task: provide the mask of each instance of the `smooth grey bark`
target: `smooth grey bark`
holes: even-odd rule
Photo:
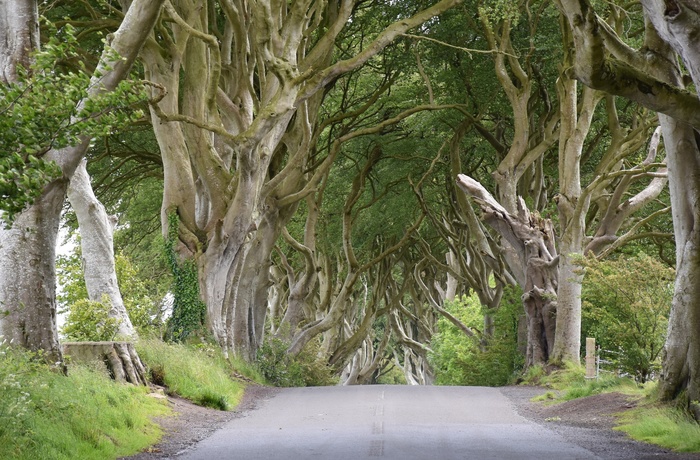
[[[101,302],[106,295],[110,303],[110,316],[119,320],[118,336],[125,338],[132,339],[137,338],[137,333],[132,324],[125,307],[119,287],[116,272],[113,241],[113,232],[116,225],[116,216],[109,216],[104,207],[94,194],[86,167],[86,160],[83,160],[78,167],[71,178],[67,192],[67,197],[77,217],[81,239],[82,264],[87,291],[90,300]]]
[[[660,389],[661,397],[666,400],[677,399],[682,393],[696,419],[700,419],[700,334],[700,242],[700,149],[697,138],[698,125],[691,126],[684,120],[660,115],[664,143],[668,151],[669,182],[676,249],[676,277],[667,338],[664,348],[662,374]],[[700,33],[700,8],[696,2],[670,0],[662,3],[645,0],[643,4],[646,16],[660,38],[680,56],[695,85],[696,91],[700,82],[700,54],[697,48],[697,38]],[[679,67],[666,64],[665,72],[657,72],[657,77],[670,84],[683,87]],[[669,63],[674,57],[648,30],[649,42],[656,46],[655,51]]]
[[[481,206],[484,222],[496,230],[515,250],[521,265],[525,268],[525,282],[522,299],[528,323],[528,335],[525,365],[529,366],[547,363],[553,351],[555,334],[557,303],[557,290],[559,282],[558,264],[559,260],[555,244],[555,236],[551,221],[531,214],[527,208],[523,199],[519,198],[516,214],[509,213],[478,181],[460,173],[457,180],[458,186]]]
[[[163,157],[165,176],[163,215],[175,211],[180,219],[178,251],[181,257],[194,259],[198,265],[201,296],[207,306],[207,328],[223,347],[249,360],[256,354],[266,311],[266,299],[262,299],[269,284],[269,259],[274,243],[297,203],[313,192],[332,157],[314,170],[307,170],[316,135],[314,131],[324,90],[342,75],[360,67],[406,31],[457,4],[459,0],[441,0],[414,15],[391,25],[351,58],[331,64],[335,40],[353,13],[354,1],[330,2],[312,0],[269,4],[234,0],[206,3],[183,1],[167,6],[167,21],[163,21],[162,40],[151,40],[144,55],[147,78],[163,86],[153,92],[164,98],[152,107],[152,119]],[[308,38],[318,33],[318,39],[311,48]]]
[[[697,46],[697,37],[700,33],[699,10],[697,2],[690,0],[642,0],[647,26],[644,49],[639,52],[628,47],[597,17],[588,0],[559,0],[559,6],[573,30],[577,57],[575,70],[577,78],[589,86],[622,96],[669,117],[660,117],[667,157],[676,249],[677,274],[667,340],[664,351],[661,397],[668,400],[675,399],[684,392],[689,401],[700,401],[700,292],[697,288],[700,278],[700,155],[694,130],[700,127],[700,102],[699,95],[685,91],[673,51],[681,58],[697,88],[700,81],[700,57]],[[700,418],[700,406],[692,403],[696,417]]]
[[[1,0],[0,5],[0,42],[2,50],[0,54],[0,82],[6,83],[16,81],[18,66],[28,69],[31,63],[30,53],[39,48],[39,32],[37,0]]]
[[[62,355],[59,347],[56,322],[55,281],[55,250],[61,209],[65,199],[68,181],[87,150],[90,139],[84,137],[79,145],[59,150],[50,150],[43,159],[57,162],[64,176],[49,183],[35,203],[20,213],[10,229],[0,229],[0,308],[5,313],[0,316],[0,333],[20,346],[33,350],[43,350],[49,362],[62,363]],[[100,91],[110,91],[126,77],[159,13],[162,0],[135,0],[131,5],[118,29],[112,36],[111,46],[122,58],[114,61],[112,53],[103,54],[95,71],[102,76],[93,78],[88,98]],[[23,1],[17,2],[0,2],[0,17],[7,19],[22,15],[24,27],[33,30],[37,25],[38,18],[27,13],[36,2]],[[7,63],[18,57],[13,54],[18,49],[7,49],[0,41],[0,54]],[[24,29],[18,27],[14,32],[21,34]],[[24,48],[25,54],[33,50]]]

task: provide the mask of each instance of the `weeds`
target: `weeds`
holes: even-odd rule
[[[289,356],[286,352],[289,344],[285,341],[277,337],[270,337],[262,346],[258,354],[257,360],[260,371],[269,383],[276,386],[287,387],[320,386],[337,384],[338,379],[334,375],[332,370],[323,359],[319,358],[318,351],[321,345],[316,341],[310,342],[300,354],[294,357]]]

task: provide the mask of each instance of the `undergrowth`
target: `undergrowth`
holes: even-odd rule
[[[564,368],[547,374],[541,367],[532,367],[523,375],[523,383],[542,386],[552,389],[532,400],[553,404],[603,393],[616,392],[628,395],[638,403],[637,407],[617,415],[619,424],[615,429],[625,432],[633,439],[658,445],[679,452],[700,452],[700,426],[688,413],[677,408],[659,402],[656,393],[657,383],[651,382],[641,385],[628,377],[603,376],[597,379],[585,379],[582,366],[568,365]]]
[[[257,355],[257,364],[262,374],[270,384],[280,387],[293,387],[316,386],[334,385],[338,383],[338,379],[334,374],[332,368],[319,356],[320,342],[312,341],[296,356],[291,356],[286,352],[289,346],[288,342],[278,337],[272,336],[263,343]]]
[[[244,384],[232,378],[236,371],[240,371],[227,362],[218,347],[201,344],[196,346],[173,343],[168,344],[156,339],[140,340],[136,346],[139,355],[148,368],[153,383],[166,387],[169,394],[177,395],[190,400],[197,404],[222,410],[231,410],[238,404],[245,388]],[[259,376],[249,374],[248,378],[262,380]]]
[[[170,413],[170,409],[161,401],[147,396],[148,388],[117,384],[102,373],[86,367],[71,365],[67,376],[52,370],[34,354],[1,344],[0,349],[0,459],[47,459],[58,460],[67,459],[110,459],[132,454],[157,441],[161,435],[161,430],[151,419],[155,416]]]

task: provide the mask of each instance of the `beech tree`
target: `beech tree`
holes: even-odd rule
[[[109,301],[110,316],[118,321],[118,335],[124,338],[136,338],[137,334],[124,305],[117,279],[114,250],[113,235],[116,224],[116,216],[108,216],[104,206],[94,194],[86,167],[86,160],[83,160],[72,175],[67,192],[67,196],[72,208],[76,214],[80,229],[81,255],[83,263],[84,277],[89,299],[96,302],[101,302],[106,297]]]
[[[458,181],[461,188],[476,199],[484,212],[483,219],[501,235],[505,243],[507,265],[524,291],[523,301],[528,320],[527,365],[579,360],[581,312],[580,288],[581,277],[574,264],[574,256],[592,251],[599,253],[612,244],[619,245],[631,238],[637,229],[626,224],[631,216],[659,196],[665,185],[665,165],[656,159],[656,143],[652,143],[648,157],[635,167],[627,169],[622,160],[640,151],[649,135],[650,117],[643,113],[633,115],[631,126],[623,126],[613,98],[604,99],[604,94],[585,87],[579,94],[576,84],[565,72],[559,72],[556,87],[557,97],[550,100],[549,91],[532,58],[519,62],[509,36],[514,33],[510,18],[494,23],[483,17],[484,30],[493,51],[496,74],[513,110],[513,136],[507,147],[492,135],[486,137],[497,150],[505,153],[495,171],[496,197],[477,180],[460,174]],[[543,156],[558,139],[558,194],[554,197],[559,215],[558,226],[537,212],[544,190],[541,163]],[[606,104],[607,122],[601,126],[607,145],[603,144],[603,135],[590,136],[597,107],[604,100]],[[570,52],[570,35],[565,27],[561,32],[563,40],[562,69],[569,68],[573,58]],[[598,163],[588,184],[583,183],[582,169],[584,161],[591,160],[591,151],[599,151],[595,157]],[[533,103],[535,86],[540,94],[540,104]],[[592,204],[596,206],[593,218],[589,217]]]
[[[676,281],[667,339],[664,350],[661,395],[666,400],[674,399],[683,394],[699,419],[700,413],[700,339],[697,328],[700,316],[700,292],[697,288],[700,278],[700,207],[700,152],[696,138],[697,129],[700,125],[700,101],[697,94],[685,89],[687,76],[698,89],[700,82],[700,59],[695,38],[700,31],[697,20],[699,13],[696,2],[685,0],[641,0],[646,25],[643,47],[637,50],[626,44],[616,32],[597,16],[594,8],[585,0],[561,0],[557,3],[572,31],[576,53],[574,71],[577,78],[588,86],[629,99],[658,112],[668,159],[669,181],[676,248]],[[679,58],[689,75],[684,76],[678,64]]]
[[[0,316],[0,333],[18,345],[34,350],[44,350],[47,360],[61,363],[56,326],[55,277],[55,249],[59,220],[69,178],[77,167],[90,143],[90,136],[82,134],[71,138],[69,143],[55,147],[50,142],[42,153],[42,159],[47,162],[55,162],[61,173],[40,188],[42,193],[31,204],[16,215],[10,228],[0,229],[0,304],[4,314]],[[102,94],[109,94],[125,79],[159,13],[162,2],[155,0],[135,0],[129,7],[123,20],[106,47],[88,87],[81,88],[87,95],[82,101],[76,101],[78,108],[90,111],[91,101]],[[3,85],[19,82],[20,68],[29,69],[33,53],[39,46],[37,5],[36,0],[21,0],[0,2],[0,73]]]
[[[386,24],[371,40],[364,38],[338,56],[335,49],[337,37],[364,14],[357,1],[325,2],[311,1],[259,3],[238,1],[166,3],[165,13],[142,54],[146,76],[154,84],[153,95],[158,101],[150,106],[154,129],[162,152],[165,182],[162,222],[167,235],[167,214],[177,215],[179,240],[176,247],[180,258],[195,261],[198,271],[200,295],[206,305],[206,327],[223,348],[251,360],[262,340],[267,304],[271,252],[285,225],[302,199],[313,191],[334,157],[319,158],[313,157],[314,129],[325,90],[343,75],[365,64],[402,34],[454,6],[460,0],[443,0],[407,16],[397,5],[388,6],[388,14],[395,14],[395,22]]]

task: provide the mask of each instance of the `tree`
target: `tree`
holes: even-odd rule
[[[18,214],[9,229],[0,229],[0,306],[4,313],[0,319],[0,333],[19,345],[34,350],[44,350],[50,362],[61,362],[56,326],[55,283],[55,245],[61,209],[65,198],[67,183],[88,148],[91,136],[82,134],[62,146],[47,145],[42,159],[47,162],[55,162],[62,174],[42,187],[40,196],[33,203]],[[85,98],[77,101],[77,108],[89,110],[95,96],[108,95],[127,77],[129,70],[160,11],[161,1],[135,0],[130,6],[123,20],[103,52],[89,85],[79,89],[85,92]],[[0,17],[4,23],[0,30],[0,66],[3,85],[18,82],[20,76],[19,68],[30,69],[31,54],[39,47],[37,5],[35,0],[20,0],[0,3]]]
[[[196,261],[201,296],[207,306],[206,327],[223,348],[251,360],[262,340],[266,312],[271,250],[301,200],[315,189],[334,157],[315,158],[314,141],[319,133],[314,131],[325,90],[342,76],[368,62],[402,34],[455,5],[460,0],[442,0],[409,16],[388,5],[393,22],[383,21],[373,40],[364,39],[339,57],[334,52],[336,41],[345,26],[359,20],[364,10],[355,8],[361,3],[349,0],[331,3],[310,0],[290,3],[261,4],[237,1],[206,4],[189,0],[166,6],[166,19],[157,28],[158,39],[150,40],[144,50],[143,59],[147,79],[157,84],[152,93],[160,100],[151,106],[151,116],[163,159],[165,185],[162,218],[164,231],[167,235],[168,214],[177,213],[179,238],[177,248],[180,258]]]
[[[629,126],[622,126],[620,112],[612,99],[603,99],[603,94],[588,88],[578,91],[576,82],[560,69],[556,83],[557,98],[550,100],[546,88],[540,89],[540,106],[533,102],[534,95],[524,92],[535,83],[544,84],[546,80],[531,62],[526,67],[517,60],[508,35],[516,33],[508,27],[509,20],[501,20],[502,38],[497,42],[489,22],[483,21],[493,47],[506,55],[494,57],[496,72],[512,107],[515,119],[512,140],[507,150],[490,135],[491,142],[499,151],[507,151],[495,172],[497,199],[477,180],[461,175],[457,181],[462,189],[477,200],[484,211],[484,220],[502,236],[511,249],[506,255],[507,264],[524,291],[523,302],[529,321],[527,364],[560,363],[564,361],[579,362],[581,309],[580,294],[580,278],[573,263],[575,256],[591,251],[599,253],[614,244],[620,245],[634,234],[637,227],[624,228],[630,217],[659,196],[665,185],[665,166],[656,160],[658,137],[644,160],[635,158],[643,146],[649,129],[649,116],[644,113],[631,113]],[[541,168],[534,177],[528,174],[555,141],[559,137],[557,194],[554,199],[559,217],[554,223],[537,211],[550,211],[529,207],[543,201],[534,199],[548,190],[542,187]],[[562,69],[568,69],[572,60],[569,43],[570,37],[565,28],[560,31],[563,39]],[[596,115],[597,106],[605,100],[606,119]],[[640,162],[636,167],[627,168],[622,160]],[[585,175],[586,162],[598,164]],[[521,84],[513,85],[510,74],[516,75]],[[599,134],[592,136],[594,122],[598,124]],[[530,118],[530,123],[516,120]]]
[[[562,0],[557,3],[572,31],[576,53],[574,71],[577,78],[587,85],[631,100],[658,112],[668,159],[669,180],[676,247],[676,280],[668,334],[664,352],[661,394],[663,399],[671,400],[683,395],[690,402],[700,400],[700,335],[696,329],[700,315],[700,292],[697,287],[700,276],[700,181],[700,153],[695,134],[700,124],[700,102],[697,93],[688,92],[676,58],[681,59],[697,89],[700,82],[700,58],[693,38],[700,32],[697,21],[698,11],[694,2],[683,0],[658,1],[642,0],[646,26],[643,47],[637,50],[629,46],[597,16],[593,7],[585,0]],[[700,418],[700,406],[692,402],[696,417]]]
[[[673,290],[674,270],[644,253],[637,255],[625,254],[613,260],[603,261],[592,259],[582,259],[578,262],[586,273],[583,285],[582,298],[584,303],[583,328],[586,337],[595,337],[605,359],[613,362],[621,371],[633,376],[638,381],[644,384],[648,379],[658,377],[661,353],[665,339]]]
[[[108,216],[104,206],[97,200],[92,189],[86,167],[86,160],[83,160],[73,174],[67,192],[67,196],[76,215],[80,226],[80,233],[81,253],[86,286],[90,301],[97,302],[103,302],[104,297],[108,298],[109,316],[117,321],[119,334],[125,338],[136,338],[137,333],[127,313],[117,279],[115,263],[113,240],[113,234],[116,223],[116,216]]]

